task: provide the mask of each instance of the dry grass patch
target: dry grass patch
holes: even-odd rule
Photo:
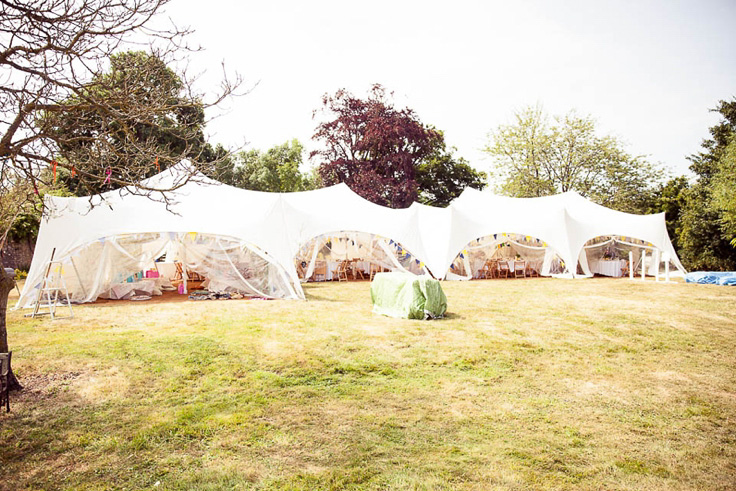
[[[725,489],[736,488],[736,290],[721,287],[598,279],[579,281],[532,279],[443,283],[449,305],[448,318],[438,321],[404,321],[371,315],[367,282],[306,285],[308,301],[211,301],[144,304],[125,301],[76,307],[74,320],[25,319],[20,312],[11,312],[9,329],[16,370],[27,389],[13,398],[13,413],[0,415],[0,434],[8,449],[0,455],[0,480],[7,489]]]

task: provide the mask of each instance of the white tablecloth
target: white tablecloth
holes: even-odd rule
[[[592,273],[612,277],[622,277],[622,268],[626,267],[627,261],[625,260],[599,260],[597,261],[591,261],[589,265]]]
[[[112,286],[109,292],[109,299],[126,299],[131,297],[135,294],[161,295],[160,287],[156,284],[161,282],[159,279],[149,278],[147,279],[143,279],[133,282],[128,282],[117,284]]]

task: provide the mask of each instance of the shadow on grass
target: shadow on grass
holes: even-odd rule
[[[339,303],[342,301],[333,297],[318,295],[312,292],[305,290],[305,299],[308,301],[319,301],[335,303]]]

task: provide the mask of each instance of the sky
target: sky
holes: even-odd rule
[[[563,115],[571,110],[595,118],[599,134],[619,137],[629,154],[646,156],[651,162],[662,163],[673,176],[688,173],[687,156],[699,151],[701,141],[720,118],[710,111],[720,100],[736,98],[736,0],[507,1],[291,1],[173,0],[165,12],[175,22],[195,30],[189,41],[205,49],[190,56],[190,71],[202,73],[196,87],[202,92],[214,92],[222,74],[222,62],[227,72],[240,74],[249,93],[229,101],[207,116],[218,116],[206,126],[211,142],[264,150],[297,137],[309,151],[317,146],[311,139],[319,119],[312,118],[324,94],[344,88],[363,98],[375,82],[394,93],[395,106],[412,108],[423,122],[444,131],[447,143],[479,170],[488,170],[493,163],[482,150],[491,131],[513,122],[515,113],[530,105],[541,105],[549,115]]]

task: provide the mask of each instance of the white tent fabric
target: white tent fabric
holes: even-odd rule
[[[111,191],[98,196],[77,198],[46,197],[47,213],[42,221],[32,264],[18,306],[30,306],[34,302],[53,249],[56,259],[70,265],[65,274],[70,279],[73,267],[87,290],[81,301],[94,300],[94,294],[120,278],[151,260],[162,248],[198,246],[199,262],[190,266],[215,268],[208,251],[219,251],[219,261],[233,263],[232,280],[238,283],[242,266],[232,262],[229,251],[239,250],[241,261],[260,260],[259,266],[270,279],[254,290],[269,296],[304,299],[295,265],[295,259],[303,247],[317,237],[348,232],[358,232],[390,239],[409,251],[437,277],[453,278],[450,267],[460,251],[476,239],[501,232],[531,236],[546,242],[567,265],[575,265],[586,243],[596,237],[610,235],[633,237],[650,243],[679,269],[684,271],[675,253],[665,227],[664,214],[640,216],[618,212],[595,204],[574,193],[528,199],[510,198],[468,189],[447,208],[436,208],[415,203],[407,209],[390,209],[368,202],[343,184],[312,191],[289,193],[268,193],[238,189],[200,176],[170,194],[168,204],[129,192]],[[110,243],[107,249],[118,251],[114,244],[145,234],[149,245],[132,253],[116,252],[118,258],[126,257],[129,264],[115,272],[115,264],[107,264],[107,276],[100,275],[101,264],[93,261],[69,262],[94,244]],[[184,162],[149,179],[146,185],[163,189],[192,170]]]
[[[607,236],[631,237],[649,243],[661,252],[663,261],[668,261],[681,271],[685,271],[676,254],[667,231],[664,213],[648,215],[637,215],[612,210],[594,203],[573,192],[538,198],[513,198],[494,195],[488,192],[466,189],[450,206],[458,212],[475,217],[476,225],[465,234],[451,238],[454,248],[464,241],[468,243],[474,238],[502,232],[532,236],[545,242],[557,252],[567,265],[576,265],[586,243],[596,237]]]

